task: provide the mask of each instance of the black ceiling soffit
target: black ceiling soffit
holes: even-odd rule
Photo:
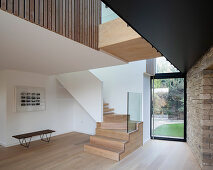
[[[212,5],[210,0],[164,0],[166,1],[152,0],[101,0],[125,21],[130,26],[152,45],[160,52],[176,67],[182,72],[185,73],[192,67],[213,44],[213,14]]]

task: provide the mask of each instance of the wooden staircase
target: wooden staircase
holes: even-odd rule
[[[104,103],[103,106],[103,112],[104,116],[106,114],[114,114],[114,111],[113,113],[114,109],[115,108],[109,108],[109,103]]]
[[[113,113],[107,112],[106,114],[104,111],[104,121],[102,122],[97,122],[96,135],[92,136],[90,136],[90,143],[84,145],[84,151],[89,153],[94,154],[117,161],[119,161],[138,148],[143,145],[143,123],[141,122],[128,121],[128,129],[132,128],[130,129],[134,130],[130,133],[127,133],[127,120],[130,118],[126,115],[117,115]],[[108,109],[109,104],[104,104],[105,109],[107,107]]]

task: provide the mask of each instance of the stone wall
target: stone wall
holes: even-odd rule
[[[202,58],[197,64],[193,66],[187,74],[187,141],[192,151],[199,162],[202,169],[208,170],[213,169],[213,70],[206,69],[213,64],[213,48],[211,48]]]

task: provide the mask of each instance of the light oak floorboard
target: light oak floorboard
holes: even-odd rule
[[[90,154],[83,152],[83,147],[85,143],[89,143],[89,135],[74,132],[66,134],[57,136],[51,139],[50,143],[46,143],[41,141],[36,141],[32,142],[29,149],[27,149],[18,145],[13,147],[5,148],[0,147],[0,169],[3,170],[106,170],[110,169],[115,170],[199,170],[200,168],[198,164],[192,154],[187,144],[180,142],[174,142],[151,140],[131,154],[119,162],[114,161],[98,156]]]

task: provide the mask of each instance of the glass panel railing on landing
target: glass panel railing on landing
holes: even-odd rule
[[[127,132],[129,133],[136,130],[137,127],[136,126],[137,123],[142,121],[142,93],[128,92],[127,95]]]

